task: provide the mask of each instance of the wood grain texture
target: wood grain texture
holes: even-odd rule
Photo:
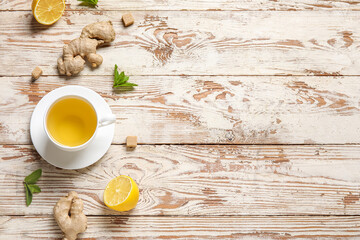
[[[283,77],[189,76],[131,76],[131,81],[140,85],[130,92],[112,91],[112,76],[83,76],[68,80],[55,77],[41,77],[37,82],[30,84],[30,77],[0,77],[0,142],[4,144],[30,144],[29,127],[31,115],[36,105],[43,96],[58,87],[73,84],[89,87],[100,94],[106,100],[117,117],[114,144],[123,144],[127,135],[136,135],[140,143],[152,144],[159,143],[180,143],[275,144],[299,144],[332,143],[336,144],[359,143],[360,129],[360,84],[358,77]]]
[[[56,60],[62,53],[63,44],[79,36],[82,28],[91,21],[112,20],[117,33],[115,42],[97,51],[104,57],[104,62],[98,69],[92,70],[87,66],[81,75],[111,75],[115,62],[132,75],[302,75],[360,75],[360,31],[358,25],[360,15],[357,11],[267,12],[261,12],[181,11],[137,11],[133,13],[137,23],[125,29],[120,21],[121,13],[117,11],[68,11],[63,18],[51,27],[40,26],[33,18],[32,13],[25,11],[1,13],[3,20],[0,27],[0,61],[5,67],[0,68],[0,75],[9,76],[29,75],[35,66],[40,66],[46,75],[57,75]]]
[[[304,239],[330,240],[352,240],[359,239],[360,235],[360,217],[356,216],[350,217],[334,217],[330,216],[298,217],[294,216],[284,217],[209,217],[159,217],[155,216],[149,217],[126,217],[92,216],[88,218],[88,228],[84,234],[79,235],[80,239],[97,239],[101,240],[114,239],[211,239],[272,240]],[[60,239],[62,236],[60,230],[51,216],[16,217],[12,216],[2,216],[0,219],[0,239],[6,240],[11,239]]]
[[[0,149],[2,175],[0,177],[0,185],[7,187],[0,192],[0,215],[28,215],[51,214],[53,207],[59,198],[72,190],[76,190],[84,201],[86,215],[182,215],[186,216],[199,215],[203,216],[216,215],[310,215],[358,215],[360,208],[360,174],[360,145],[346,146],[235,146],[177,145],[140,145],[133,151],[126,151],[125,146],[113,145],[102,159],[90,167],[80,170],[64,170],[53,167],[41,159],[31,146],[21,145],[4,145]],[[138,184],[140,191],[140,198],[137,207],[129,213],[121,213],[110,210],[102,203],[102,195],[106,185],[112,178],[123,174],[132,177]],[[22,181],[26,175],[38,168],[43,168],[43,175],[38,183],[42,190],[40,194],[35,195],[31,207],[26,207]]]
[[[81,6],[77,0],[66,0],[66,12],[59,22],[50,27],[42,26],[35,21],[30,11],[30,0],[0,0],[0,145],[0,204],[0,239],[61,239],[62,235],[52,216],[52,209],[59,198],[71,190],[76,190],[84,201],[89,227],[81,239],[210,239],[279,240],[302,239],[351,240],[360,239],[360,144],[360,81],[360,0],[253,0],[249,1],[217,0],[185,1],[165,0],[100,0],[96,10]],[[123,145],[112,145],[107,153],[99,162],[81,170],[65,170],[53,167],[44,161],[30,144],[29,123],[32,111],[41,98],[52,90],[70,84],[86,86],[96,91],[106,100],[117,117],[114,144],[123,144],[127,135],[137,135],[141,144],[133,151],[127,151]],[[111,19],[117,32],[117,41],[97,50],[104,58],[104,65],[92,71],[87,65],[80,76],[68,79],[58,76],[56,61],[61,54],[63,45],[78,36],[86,23]],[[140,199],[136,209],[125,213],[114,212],[103,205],[102,196],[106,184],[113,178],[122,174],[129,175],[139,184]],[[43,175],[38,183],[43,193],[36,194],[30,207],[25,206],[25,195],[22,183],[24,177],[37,168],[43,168]],[[111,88],[114,63],[131,76],[131,81],[140,85],[132,91],[115,91]],[[120,15],[131,10],[136,20],[133,26],[124,29]],[[30,84],[30,74],[35,65],[44,69],[44,75],[35,84]],[[240,145],[236,144],[314,144],[310,145]],[[223,145],[200,145],[196,144],[227,144]]]
[[[99,1],[98,6],[95,10],[121,10],[160,10],[164,11],[169,10],[214,10],[221,11],[226,10],[249,11],[301,11],[324,10],[330,11],[333,10],[360,10],[360,2],[357,0],[337,0],[333,1],[323,0],[294,0],[290,1],[282,0],[259,0],[245,1],[223,0],[207,0],[197,1],[185,0],[181,1],[169,0],[125,0],[120,3],[116,0],[108,0],[104,1]],[[0,10],[29,10],[31,7],[31,1],[21,0],[0,0]],[[66,0],[67,10],[89,10],[88,7],[81,6],[79,2],[75,0]]]

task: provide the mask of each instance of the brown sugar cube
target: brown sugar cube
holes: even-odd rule
[[[32,71],[32,78],[33,80],[37,80],[41,75],[43,73],[41,68],[37,67]]]
[[[137,145],[137,136],[127,136],[126,142],[126,146],[129,148],[135,148]]]
[[[134,19],[131,13],[127,13],[122,16],[122,20],[124,24],[125,27],[132,25],[134,23]]]

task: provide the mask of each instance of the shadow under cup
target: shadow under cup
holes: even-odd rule
[[[52,142],[58,147],[67,151],[73,151],[80,150],[86,147],[88,143],[92,140],[98,127],[98,117],[96,111],[91,103],[83,97],[72,95],[64,96],[56,100],[47,110],[44,120],[45,131]]]

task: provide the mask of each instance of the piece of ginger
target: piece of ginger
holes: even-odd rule
[[[57,60],[59,73],[64,75],[65,74],[68,76],[76,75],[84,69],[85,58],[90,62],[92,67],[94,68],[102,64],[103,59],[101,55],[96,54],[96,48],[100,45],[104,43],[108,43],[114,41],[115,37],[115,31],[111,21],[104,21],[90,24],[84,27],[80,37],[73,40],[68,44],[64,45],[63,50],[63,57],[61,57]]]
[[[78,197],[77,193],[71,190],[66,197],[62,197],[57,203],[54,208],[54,216],[57,223],[64,234],[63,240],[75,240],[79,233],[85,232],[87,225],[87,218],[83,211],[83,204],[82,200]]]
[[[42,74],[43,72],[41,68],[37,66],[38,67],[35,67],[34,71],[33,69],[31,76],[32,74],[32,80],[34,81],[38,79]]]

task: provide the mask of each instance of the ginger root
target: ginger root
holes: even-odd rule
[[[108,43],[114,41],[115,37],[115,31],[111,21],[104,21],[90,24],[84,27],[80,37],[73,40],[68,44],[64,45],[63,50],[63,57],[60,57],[57,62],[58,64],[58,69],[60,74],[70,76],[75,75],[84,70],[85,58],[90,62],[92,67],[94,68],[98,66],[102,63],[103,59],[99,54],[96,54],[96,48],[100,45],[104,43]]]
[[[87,225],[87,218],[83,211],[83,204],[82,200],[78,197],[77,193],[71,190],[66,197],[62,197],[57,203],[54,208],[54,216],[57,223],[64,234],[63,240],[75,240],[79,233],[85,232]]]

